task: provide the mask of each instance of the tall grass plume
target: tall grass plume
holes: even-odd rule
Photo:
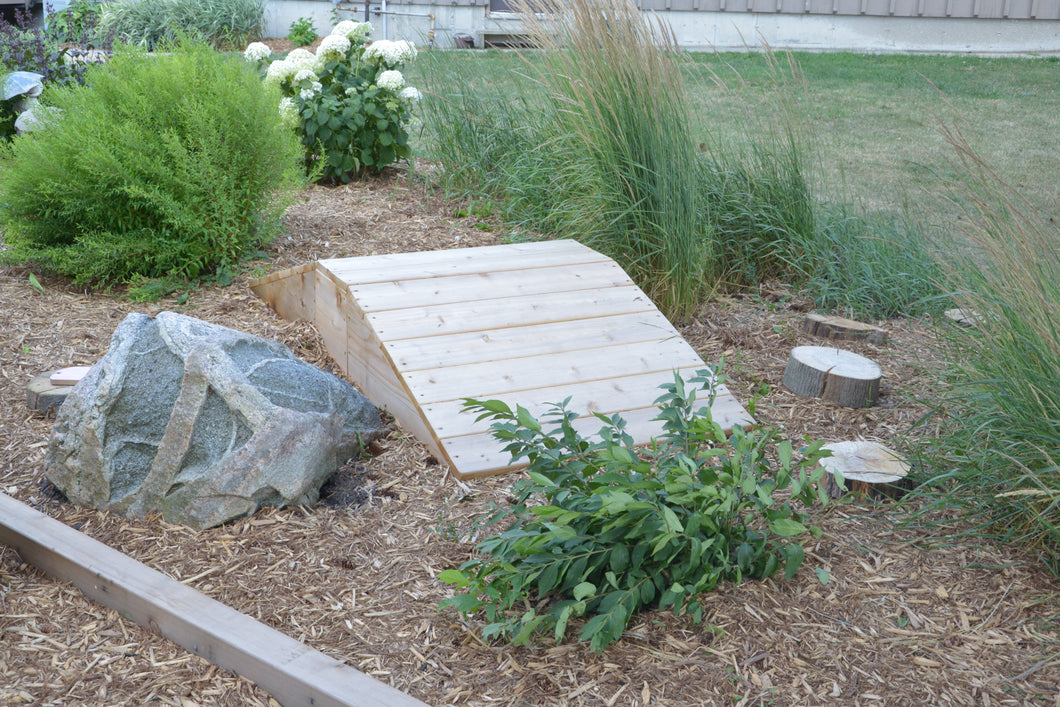
[[[699,163],[689,127],[683,83],[675,41],[670,31],[623,0],[575,0],[563,3],[548,1],[523,7],[523,25],[535,50],[519,66],[529,79],[522,84],[528,90],[512,104],[496,101],[486,104],[461,89],[436,102],[435,129],[443,145],[456,146],[462,151],[442,159],[454,168],[466,170],[468,162],[493,174],[483,182],[512,201],[508,214],[556,237],[574,237],[618,260],[664,312],[678,320],[692,313],[718,272],[699,177]]]
[[[951,248],[940,261],[956,304],[976,322],[973,328],[948,327],[943,331],[950,350],[949,393],[941,402],[935,416],[944,436],[927,446],[927,457],[936,473],[929,486],[940,494],[938,504],[962,508],[976,523],[976,530],[1022,544],[1036,553],[1053,573],[1060,575],[1060,229],[1019,196],[975,153],[958,126],[944,128],[944,135],[956,151],[968,178],[965,190],[969,214],[958,229],[962,248]]]

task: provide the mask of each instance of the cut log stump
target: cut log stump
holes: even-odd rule
[[[36,410],[47,413],[57,409],[62,405],[72,388],[68,386],[58,385],[51,381],[51,376],[59,371],[49,371],[33,378],[26,386],[26,394],[27,406],[32,410]]]
[[[818,397],[846,407],[857,408],[869,407],[878,399],[880,381],[882,374],[880,367],[870,359],[851,352],[829,347],[802,346],[792,349],[782,381],[785,387],[798,395],[806,397]]]
[[[817,337],[834,340],[854,340],[865,341],[875,344],[884,344],[887,338],[887,331],[879,327],[849,319],[814,313],[806,314],[803,324],[803,330],[807,333]]]
[[[912,487],[911,480],[907,476],[910,466],[893,451],[879,443],[864,441],[848,441],[823,445],[823,449],[831,450],[832,456],[823,459],[819,462],[826,472],[821,482],[825,484],[826,491],[832,499],[851,493],[875,500],[886,497],[898,499]],[[843,477],[842,483],[835,477],[836,471]]]
[[[967,310],[959,308],[953,308],[947,310],[943,313],[945,317],[962,326],[971,328],[978,327],[981,322],[982,317],[979,313],[972,310]]]

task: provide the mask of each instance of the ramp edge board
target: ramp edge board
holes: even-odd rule
[[[315,287],[318,267],[316,263],[309,263],[279,271],[251,281],[248,285],[254,294],[264,301],[283,318],[292,321],[304,320],[313,322],[315,314]]]
[[[286,318],[279,306],[298,311],[314,310],[311,317],[333,359],[376,406],[390,411],[404,429],[417,437],[458,479],[508,471],[484,434],[452,434],[453,410],[463,398],[504,398],[529,407],[553,400],[561,387],[578,399],[578,388],[658,373],[660,384],[671,381],[674,369],[686,374],[708,366],[616,262],[573,240],[559,240],[322,260],[315,263],[315,278],[308,269],[291,269],[252,284],[252,288]],[[723,427],[755,423],[729,391],[721,388],[713,406]],[[639,389],[629,400],[607,406],[614,410],[636,411],[638,420],[652,416],[659,391]],[[642,424],[627,430],[639,444],[649,443],[657,431],[655,425]],[[286,286],[299,291],[298,295],[277,292]],[[484,440],[481,454],[468,447]],[[548,394],[549,400],[536,400],[536,393]]]
[[[50,576],[76,585],[85,595],[214,664],[252,680],[284,706],[309,705],[331,707],[428,707],[425,703],[332,658],[213,599],[0,492],[0,542],[13,548],[21,558]]]

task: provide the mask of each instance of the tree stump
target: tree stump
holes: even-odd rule
[[[959,308],[953,308],[947,310],[943,313],[945,317],[958,324],[965,327],[978,327],[982,318],[979,313],[971,310],[966,310]]]
[[[878,399],[882,371],[876,363],[869,359],[851,352],[829,347],[802,346],[792,349],[782,381],[784,386],[798,395],[806,397],[818,397],[846,407],[856,408],[869,407]]]
[[[803,324],[803,330],[807,333],[817,337],[835,340],[861,340],[878,345],[885,343],[888,331],[876,326],[844,318],[814,313],[808,313],[805,318]]]
[[[62,386],[54,384],[49,378],[58,371],[49,371],[33,378],[25,387],[27,406],[32,410],[37,410],[47,413],[53,410],[57,410],[64,402],[71,389],[69,386]]]
[[[838,498],[850,492],[873,500],[884,498],[901,498],[913,485],[908,477],[909,465],[883,444],[864,441],[848,441],[824,445],[823,449],[832,450],[832,456],[823,459],[819,462],[826,472],[821,482],[825,484],[826,491],[831,498]],[[835,476],[837,471],[844,478],[841,484]]]

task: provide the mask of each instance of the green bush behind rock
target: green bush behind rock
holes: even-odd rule
[[[244,257],[262,247],[277,231],[285,194],[298,183],[300,150],[297,139],[281,125],[276,109],[279,95],[263,86],[254,72],[236,57],[224,57],[202,44],[183,42],[166,55],[148,56],[139,50],[121,49],[107,64],[91,70],[88,86],[56,89],[43,95],[44,102],[56,109],[46,113],[45,124],[35,132],[17,137],[0,155],[0,223],[8,250],[0,255],[6,262],[32,261],[47,270],[73,278],[79,284],[141,283],[145,278],[194,279],[215,274],[223,278]]]

